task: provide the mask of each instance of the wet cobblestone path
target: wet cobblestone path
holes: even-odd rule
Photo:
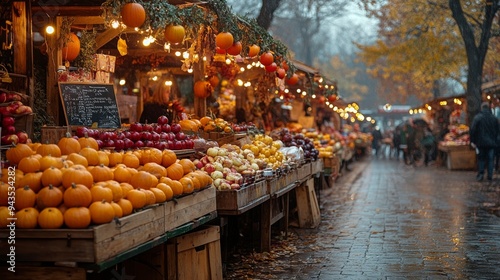
[[[353,170],[343,176],[329,188],[321,191],[321,225],[315,229],[305,229],[291,228],[288,240],[274,238],[272,252],[233,256],[227,266],[226,279],[500,279],[500,220],[499,214],[500,192],[500,176],[496,175],[493,182],[476,182],[474,171],[450,171],[443,167],[411,167],[395,160],[383,159],[365,159],[353,164]]]

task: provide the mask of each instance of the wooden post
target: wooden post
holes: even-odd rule
[[[199,98],[195,96],[194,99],[194,114],[197,116],[201,117],[206,116],[207,109],[206,98]],[[193,86],[196,81],[197,81],[205,79],[205,75],[204,71],[205,65],[204,61],[200,59],[199,62],[193,65]]]
[[[62,105],[60,103],[60,99],[58,89],[58,81],[57,70],[59,65],[62,65],[62,54],[59,48],[57,40],[60,35],[59,31],[62,23],[62,17],[56,17],[55,24],[55,28],[56,32],[54,34],[46,36],[47,50],[48,59],[47,72],[47,83],[46,87],[48,105],[47,110],[48,115],[52,117],[56,125],[62,125],[60,119],[62,114],[60,114]]]
[[[27,63],[26,59],[27,57],[26,53],[27,29],[26,5],[25,1],[16,1],[12,3],[12,22],[13,44],[12,48],[14,49],[14,65],[13,69],[14,73],[23,74],[27,74]]]
[[[261,229],[260,246],[260,251],[263,252],[269,252],[271,248],[271,200],[267,200],[267,201],[260,205],[261,210],[260,229]]]

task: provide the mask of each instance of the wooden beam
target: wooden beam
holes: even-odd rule
[[[105,24],[104,18],[103,18],[100,16],[87,16],[81,17],[83,16],[76,16],[78,17],[74,17],[74,19],[73,24],[77,25],[90,24]]]
[[[96,50],[100,48],[117,36],[124,31],[120,28],[117,29],[109,28],[103,32],[96,37]]]
[[[12,21],[13,23],[12,28],[13,38],[14,60],[14,73],[23,74],[27,74],[27,65],[26,54],[27,46],[26,42],[27,38],[26,30],[27,26],[26,24],[27,20],[26,13],[26,3],[23,1],[15,1],[12,5]]]
[[[76,16],[74,17],[83,16],[101,16],[103,12],[100,6],[32,6],[32,14],[41,13],[45,13],[49,15],[53,18],[57,16]]]

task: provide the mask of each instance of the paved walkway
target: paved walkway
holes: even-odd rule
[[[331,188],[321,191],[321,205],[322,221],[318,229],[292,229],[290,237],[286,240],[274,239],[272,253],[233,256],[237,263],[228,264],[226,279],[500,279],[500,219],[499,214],[500,192],[500,176],[495,176],[493,183],[475,181],[475,173],[471,171],[450,171],[443,167],[411,167],[393,159],[366,159],[352,164],[353,170],[343,175]]]

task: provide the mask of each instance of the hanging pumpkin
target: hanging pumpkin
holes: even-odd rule
[[[289,79],[286,80],[287,84],[292,85],[293,85],[297,84],[298,80],[299,79],[297,74],[294,73]]]
[[[62,55],[63,61],[67,61],[71,62],[72,61],[79,55],[80,51],[80,41],[77,35],[76,34],[71,32],[66,36],[68,36],[67,41],[63,47],[62,50]]]
[[[253,45],[249,47],[248,56],[250,57],[254,57],[258,55],[260,51],[260,46],[253,44],[255,45]]]
[[[206,81],[200,80],[194,84],[194,93],[196,97],[201,98],[205,98],[209,97],[212,91],[212,87],[210,83]]]
[[[138,3],[127,3],[122,7],[121,11],[121,15],[122,21],[127,27],[134,28],[142,26],[142,25],[145,21],[146,17],[146,12],[142,5]]]
[[[227,53],[234,56],[239,55],[242,49],[242,45],[240,41],[233,43],[232,46],[231,46],[227,49]]]
[[[171,25],[166,26],[164,31],[165,41],[166,41],[172,44],[181,44],[185,36],[185,30],[183,26],[170,24]]]
[[[272,64],[274,61],[274,57],[272,53],[270,52],[264,52],[260,57],[260,63],[265,66]]]
[[[234,41],[233,35],[231,33],[227,32],[222,32],[216,35],[216,46],[222,49],[226,50],[232,46]]]

